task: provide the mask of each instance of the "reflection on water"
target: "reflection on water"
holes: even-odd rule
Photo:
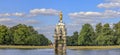
[[[56,49],[54,49],[54,51],[55,55],[66,55],[66,49],[63,50],[63,47],[60,48],[60,47]]]
[[[61,52],[57,53],[54,53],[54,49],[0,49],[0,55],[120,55],[120,49],[110,49],[100,50],[102,49],[98,50],[100,49],[96,50],[73,50],[67,49],[66,53],[59,53]]]
[[[66,52],[58,52],[54,51],[55,53],[55,55],[66,55]]]

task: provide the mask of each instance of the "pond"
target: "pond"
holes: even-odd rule
[[[52,49],[0,49],[0,55],[55,55],[54,52],[54,50]],[[88,50],[73,50],[67,49],[67,53],[63,55],[120,55],[120,49],[102,49]]]

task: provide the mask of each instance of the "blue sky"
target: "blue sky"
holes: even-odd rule
[[[59,17],[58,15],[61,10],[63,13],[63,20],[66,25],[68,33],[68,35],[73,35],[71,34],[75,31],[80,31],[82,25],[86,23],[89,23],[94,26],[98,23],[100,22],[104,24],[105,23],[110,23],[111,27],[113,23],[116,23],[120,21],[119,16],[120,18],[120,1],[118,0],[0,0],[0,24],[2,24],[6,25],[10,27],[16,25],[20,23],[30,25],[34,27],[39,33],[42,33],[47,37],[52,40],[53,40],[54,29],[56,24],[58,23]]]

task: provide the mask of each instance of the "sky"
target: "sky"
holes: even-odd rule
[[[48,38],[53,41],[54,30],[57,23],[58,23],[59,19],[59,12],[62,11],[63,13],[63,21],[66,25],[67,31],[67,35],[71,35],[76,31],[80,32],[81,29],[83,24],[88,23],[89,23],[94,27],[96,24],[101,22],[102,24],[109,23],[111,27],[114,23],[116,23],[120,21],[120,0],[0,0],[0,24],[5,25],[9,27],[15,26],[15,25],[19,24],[19,23],[28,25],[33,26],[35,30],[36,30],[40,33],[45,35]]]

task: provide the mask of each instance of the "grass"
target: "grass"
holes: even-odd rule
[[[111,49],[116,48],[120,48],[120,46],[67,46],[68,49],[77,49],[75,50],[79,49],[77,50],[82,49]]]
[[[55,47],[51,46],[21,46],[9,45],[0,45],[0,49],[5,48],[10,48],[23,49],[53,49]],[[67,46],[67,49],[73,49],[77,50],[82,49],[109,49],[116,48],[120,48],[120,46]]]
[[[40,49],[38,48],[43,49],[49,49],[54,47],[50,46],[21,46],[9,45],[0,45],[0,48],[10,48],[23,49],[36,49],[34,48]]]

